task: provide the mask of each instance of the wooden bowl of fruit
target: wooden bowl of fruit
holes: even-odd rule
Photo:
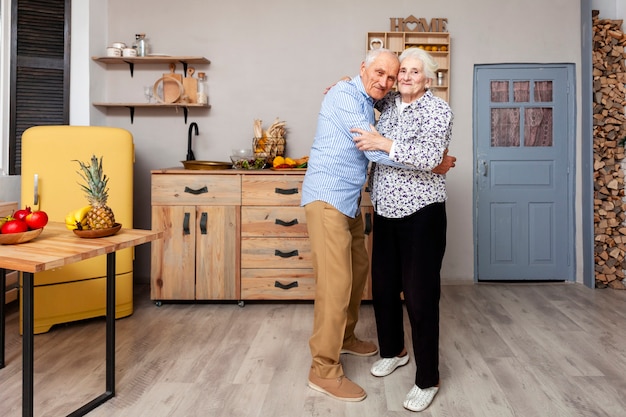
[[[18,244],[27,242],[34,239],[40,235],[48,221],[48,215],[43,211],[31,211],[30,206],[15,212],[11,216],[0,218],[0,244]]]
[[[121,229],[122,225],[119,223],[115,223],[113,227],[109,228],[101,229],[73,229],[74,234],[82,238],[95,238],[106,237],[111,236],[115,234]]]
[[[42,232],[43,228],[31,230],[25,232],[11,233],[4,233],[0,234],[0,244],[8,245],[9,244],[18,244],[27,242],[32,240],[39,236]]]

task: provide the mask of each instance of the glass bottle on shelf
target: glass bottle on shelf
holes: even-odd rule
[[[137,51],[137,56],[142,57],[144,57],[148,55],[148,44],[145,35],[145,33],[135,34],[135,42],[133,46]]]
[[[205,105],[208,104],[208,89],[206,75],[204,72],[199,72],[198,75],[197,104],[201,104]]]

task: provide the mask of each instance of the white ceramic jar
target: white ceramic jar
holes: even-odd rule
[[[109,57],[118,57],[122,56],[122,50],[118,48],[112,47],[107,47],[106,51],[106,55]]]
[[[122,51],[122,56],[125,57],[136,57],[137,55],[137,50],[133,48],[124,48]]]

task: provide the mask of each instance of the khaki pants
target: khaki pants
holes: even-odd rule
[[[354,330],[357,323],[360,305],[369,270],[369,262],[365,244],[364,228],[361,214],[354,219],[343,214],[331,205],[321,201],[315,201],[305,206],[308,230],[316,279],[313,332],[309,342],[312,358],[312,367],[317,375],[322,378],[334,378],[345,375],[339,360],[341,348],[355,342]]]

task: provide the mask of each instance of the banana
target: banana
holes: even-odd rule
[[[82,223],[85,219],[88,213],[91,209],[91,205],[87,205],[78,210],[74,212],[75,216],[75,220],[80,222]]]
[[[91,206],[86,206],[76,210],[75,210],[67,214],[65,218],[66,227],[70,230],[78,229],[82,229],[87,223],[87,213],[91,210]]]

